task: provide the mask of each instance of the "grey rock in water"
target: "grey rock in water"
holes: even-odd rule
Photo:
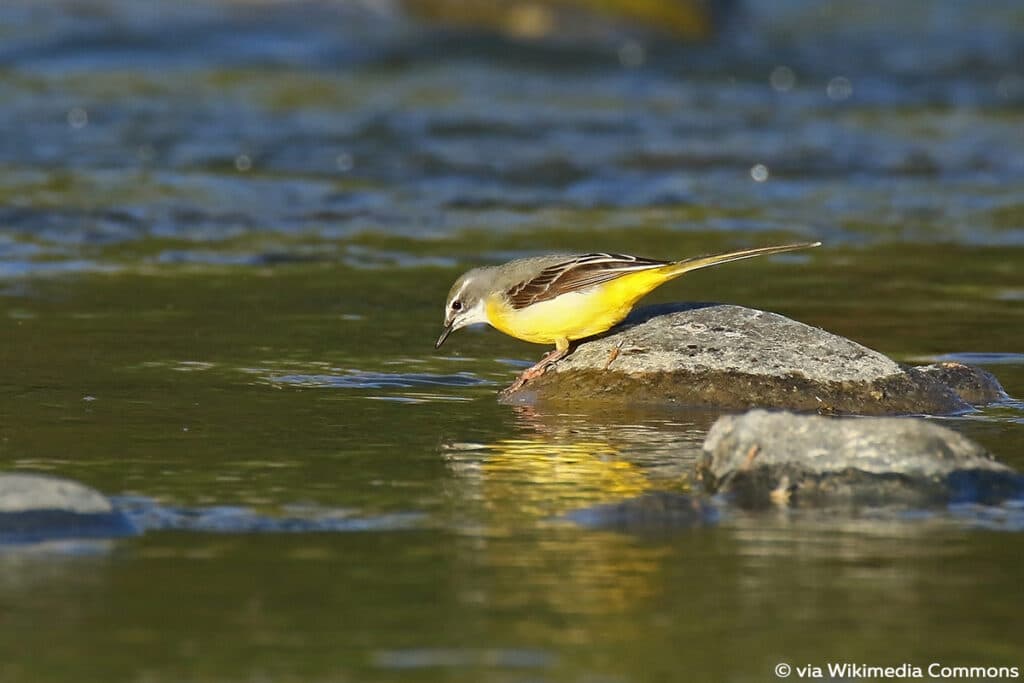
[[[22,543],[75,538],[104,538],[128,535],[137,533],[132,524],[106,497],[94,490],[74,481],[47,476],[27,474],[0,474],[0,543]]]
[[[923,368],[903,367],[882,354],[850,340],[773,313],[731,305],[709,304],[676,304],[641,308],[606,335],[582,342],[569,356],[553,365],[547,373],[514,392],[504,392],[502,398],[508,402],[543,401],[613,401],[675,403],[681,405],[733,409],[764,407],[843,414],[954,413],[969,410],[972,404],[989,402],[1006,397],[996,379],[982,370],[953,362]]]
[[[1024,495],[1024,477],[997,461],[982,447],[957,432],[923,419],[907,417],[841,418],[756,410],[740,415],[721,417],[710,429],[703,446],[704,459],[699,468],[703,483],[712,492],[727,494],[740,507],[755,508],[774,504],[803,506],[842,504],[927,506],[958,502],[993,503]]]

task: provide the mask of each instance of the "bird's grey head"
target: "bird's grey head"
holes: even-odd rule
[[[453,285],[447,297],[444,312],[444,328],[434,347],[439,348],[453,331],[474,324],[488,322],[485,309],[485,299],[488,293],[486,273],[488,269],[479,268],[469,271],[458,278]]]

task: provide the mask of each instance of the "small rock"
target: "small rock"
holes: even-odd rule
[[[726,494],[739,506],[752,509],[772,504],[802,506],[839,504],[928,506],[952,503],[993,503],[1024,494],[1024,477],[994,459],[984,448],[952,430],[919,418],[839,418],[757,410],[741,415],[721,417],[710,429],[703,445],[704,459],[699,471],[709,491]]]
[[[962,363],[949,361],[925,366],[913,366],[906,369],[908,373],[914,374],[927,381],[935,381],[952,389],[964,402],[974,405],[980,405],[1010,398],[992,374],[980,368]]]
[[[129,535],[137,533],[130,521],[101,494],[77,482],[53,477],[27,474],[0,474],[0,543],[27,543],[58,539],[81,538],[103,538]]]
[[[680,493],[662,492],[652,492],[615,503],[594,506],[573,511],[564,515],[565,519],[587,527],[646,533],[682,529],[713,524],[718,521],[718,510],[707,501]]]
[[[581,344],[569,355],[520,390],[502,395],[505,401],[608,401],[672,403],[691,406],[733,409],[765,407],[838,414],[894,414],[917,413],[944,414],[967,411],[974,404],[1006,398],[997,380],[984,371],[957,363],[921,368],[903,367],[882,354],[850,340],[773,313],[736,306],[713,304],[675,304],[640,308],[612,332]]]

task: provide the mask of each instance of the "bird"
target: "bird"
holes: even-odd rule
[[[474,268],[461,275],[451,287],[445,303],[443,329],[435,345],[438,350],[452,332],[470,325],[483,323],[517,339],[540,344],[554,344],[555,348],[522,373],[506,391],[513,391],[543,374],[554,363],[569,354],[572,342],[606,332],[627,317],[637,302],[657,287],[691,271],[739,260],[817,247],[821,242],[804,242],[739,250],[668,261],[614,253],[558,254],[521,258],[499,265]]]

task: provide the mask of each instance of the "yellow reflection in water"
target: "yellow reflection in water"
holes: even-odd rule
[[[571,427],[571,421],[547,419],[527,407],[518,406],[514,409],[521,436],[514,438],[503,438],[468,451],[453,449],[448,454],[449,463],[474,490],[475,497],[486,509],[502,513],[502,524],[524,517],[538,519],[556,516],[582,507],[634,497],[650,489],[652,485],[640,467],[623,457],[618,446],[591,430],[582,435]]]
[[[465,518],[474,522],[463,528],[458,551],[465,556],[459,565],[485,571],[471,571],[457,577],[463,601],[532,614],[550,611],[570,618],[574,615],[619,615],[648,609],[664,590],[665,557],[672,549],[671,544],[652,544],[629,534],[578,527],[559,518],[565,513],[602,504],[621,502],[655,489],[679,488],[680,479],[667,481],[649,477],[650,451],[667,452],[674,443],[676,457],[689,429],[683,425],[661,430],[657,421],[644,422],[620,411],[614,415],[548,413],[531,406],[512,406],[516,435],[483,444],[451,444],[444,454],[455,476],[457,502],[466,507]],[[527,622],[531,637],[545,636],[555,642],[584,643],[593,638],[593,633],[567,631],[562,622],[549,633],[537,633],[547,626],[532,619]],[[639,631],[622,637],[642,637]]]
[[[608,444],[594,441],[554,442],[538,439],[534,440],[501,440],[491,446],[491,454],[481,468],[489,498],[518,501],[516,506],[521,514],[544,516],[565,512],[585,505],[618,500],[638,495],[649,488],[649,483],[633,464],[620,459],[618,451]]]

